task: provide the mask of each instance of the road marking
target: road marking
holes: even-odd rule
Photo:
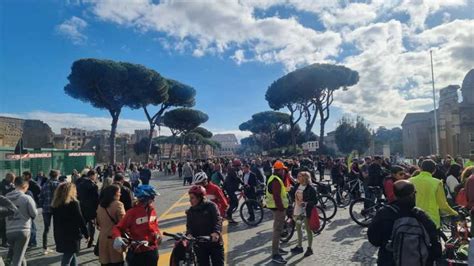
[[[181,202],[175,205],[175,207],[191,206],[190,205],[190,203],[188,202]]]
[[[186,215],[184,211],[180,212],[172,213],[170,213],[163,216],[162,214],[161,221],[177,218],[182,217],[184,217]]]
[[[163,230],[163,231],[174,234],[179,233],[185,232],[186,230],[186,224],[183,224],[179,225],[171,227],[165,228],[165,230]]]
[[[170,213],[171,210],[176,207],[176,206],[180,201],[186,197],[188,197],[188,194],[186,193],[184,194],[170,207],[164,212],[163,213],[158,219],[160,220],[169,213]]]

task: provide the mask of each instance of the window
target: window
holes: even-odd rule
[[[474,155],[474,150],[471,150],[470,154],[473,155]]]
[[[470,142],[473,143],[474,143],[474,133],[470,133]]]

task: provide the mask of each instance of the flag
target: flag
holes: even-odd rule
[[[14,154],[18,154],[23,155],[21,154],[26,154],[29,152],[25,149],[24,148],[23,140],[24,139],[20,138],[15,148]]]

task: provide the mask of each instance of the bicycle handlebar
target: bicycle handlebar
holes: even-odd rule
[[[170,237],[176,240],[177,241],[181,240],[196,241],[211,241],[211,237],[209,236],[203,236],[193,237],[189,237],[182,233],[172,234],[173,233],[163,232],[163,235],[166,236]]]

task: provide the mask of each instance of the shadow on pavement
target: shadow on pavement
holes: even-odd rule
[[[255,265],[261,265],[264,263],[269,261],[271,252],[269,247],[261,248],[272,239],[272,231],[263,233],[258,233],[253,237],[248,239],[242,244],[233,248],[233,250],[227,253],[229,260],[230,265],[236,265],[247,259],[256,255],[259,255],[263,253],[268,254],[268,257],[264,260],[256,263]]]
[[[376,263],[376,258],[373,258],[377,251],[377,250],[378,249],[368,242],[364,242],[360,248],[356,251],[351,259],[352,262],[357,262],[362,264],[363,265],[375,265]]]

